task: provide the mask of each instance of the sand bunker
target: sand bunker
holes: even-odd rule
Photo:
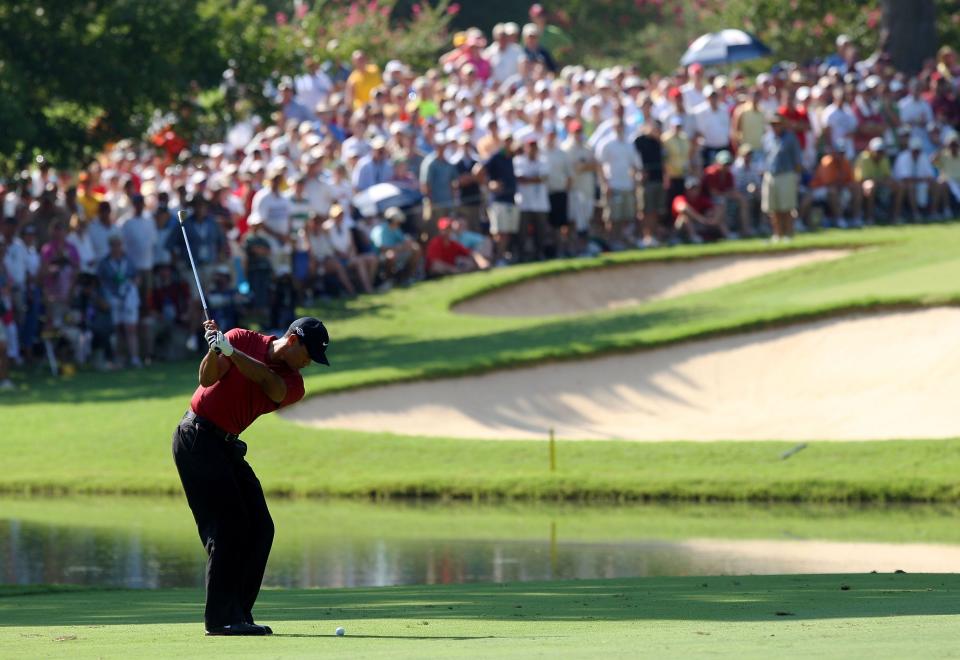
[[[504,317],[522,317],[572,314],[620,308],[646,302],[680,296],[736,283],[771,273],[820,262],[835,260],[850,254],[849,250],[810,250],[752,255],[733,255],[694,259],[639,263],[538,278],[500,288],[462,302],[452,307],[455,312],[469,314]]]
[[[480,376],[391,385],[312,398],[283,412],[285,418],[318,427],[392,432],[412,435],[499,439],[544,438],[552,426],[560,438],[652,440],[757,440],[938,438],[960,436],[960,419],[956,412],[956,397],[960,389],[960,346],[957,342],[960,308],[935,309],[848,317],[785,328],[693,342],[630,354],[496,372]]]

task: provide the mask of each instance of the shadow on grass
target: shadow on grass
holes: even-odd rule
[[[686,620],[721,621],[760,621],[956,614],[960,583],[959,575],[868,574],[864,575],[818,575],[652,578],[620,580],[404,587],[331,590],[267,590],[262,593],[255,611],[258,621],[274,623],[289,622],[288,629],[305,622],[343,623],[368,619],[406,619],[426,625],[447,619],[504,621],[541,620],[565,621]],[[164,590],[160,591],[93,591],[78,593],[53,593],[0,598],[0,626],[127,625],[200,622],[203,596],[198,590]]]

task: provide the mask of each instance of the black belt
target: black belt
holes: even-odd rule
[[[239,435],[226,432],[208,419],[198,415],[189,409],[184,415],[184,419],[195,424],[199,428],[209,433],[226,442],[239,441]]]

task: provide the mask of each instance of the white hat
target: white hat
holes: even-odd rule
[[[806,101],[810,97],[811,91],[809,87],[805,86],[802,86],[797,89],[795,96],[797,101]]]
[[[835,43],[838,48],[848,43],[851,43],[852,41],[851,37],[845,34],[840,34],[836,39]]]
[[[868,146],[869,151],[876,152],[880,152],[884,150],[885,144],[883,137],[875,137],[869,141]]]
[[[877,87],[881,84],[882,80],[879,75],[870,75],[865,79],[864,84],[867,89],[873,89]]]
[[[518,24],[514,22],[508,22],[503,25],[503,30],[505,34],[510,35],[517,35],[520,31]]]
[[[904,87],[902,81],[895,79],[889,85],[889,90],[895,93],[902,91]]]
[[[532,36],[539,36],[540,32],[539,28],[536,24],[532,23],[528,23],[523,26],[522,33],[523,37]]]
[[[375,150],[385,148],[386,142],[382,136],[376,135],[371,139],[369,143],[371,149]]]
[[[717,92],[716,91],[712,85],[706,85],[703,89],[703,96],[706,97],[710,97],[710,96],[715,94]]]

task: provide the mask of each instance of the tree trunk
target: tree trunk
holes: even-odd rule
[[[881,4],[883,13],[883,32],[881,47],[890,57],[895,67],[899,70],[909,74],[914,74],[920,71],[926,59],[935,57],[938,45],[936,26],[936,9],[934,0],[882,0]]]

